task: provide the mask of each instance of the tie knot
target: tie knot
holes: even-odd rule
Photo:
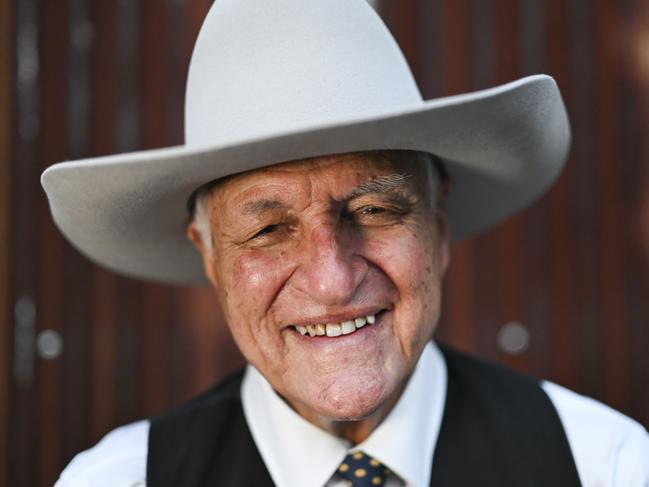
[[[349,486],[358,487],[382,486],[390,472],[381,462],[359,451],[347,453],[347,455],[337,470],[337,475],[343,479],[347,480]]]

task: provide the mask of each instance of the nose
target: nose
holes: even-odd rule
[[[355,242],[351,236],[341,235],[341,228],[337,229],[335,224],[322,224],[312,230],[300,246],[300,251],[302,255],[299,266],[292,276],[292,286],[301,292],[307,294],[310,299],[320,304],[327,305],[344,305],[352,300],[368,271],[368,263],[364,258],[356,253]]]

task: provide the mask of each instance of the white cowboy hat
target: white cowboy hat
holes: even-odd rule
[[[570,130],[562,99],[553,78],[539,74],[480,92],[423,101],[402,52],[379,17],[364,0],[216,0],[205,20],[192,55],[187,84],[185,119],[185,145],[175,147],[59,163],[48,168],[41,177],[55,221],[65,236],[90,259],[119,273],[145,279],[186,284],[205,282],[199,256],[185,237],[188,199],[199,186],[221,177],[282,162],[329,154],[374,150],[404,149],[428,152],[440,157],[453,184],[446,205],[454,241],[478,233],[531,203],[548,188],[561,171],[569,147]]]

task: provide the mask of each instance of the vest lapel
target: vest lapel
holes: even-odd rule
[[[239,395],[242,374],[238,374],[221,386],[174,412],[152,420],[149,436],[149,447],[147,463],[147,487],[201,487],[227,485],[246,487],[256,487],[273,486],[270,476],[258,452],[246,423]]]
[[[581,487],[580,481],[565,432],[553,404],[537,382],[496,365],[486,364],[441,346],[448,368],[448,389],[444,415],[433,460],[431,487],[460,487],[465,486],[500,487],[520,486],[531,487]]]

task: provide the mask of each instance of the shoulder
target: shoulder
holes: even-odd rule
[[[146,473],[146,462],[149,427],[149,421],[144,420],[118,428],[109,433],[93,447],[77,455],[63,471],[55,487],[137,487],[145,485]]]
[[[447,374],[449,378],[449,386],[454,382],[461,381],[464,387],[473,392],[479,392],[477,396],[487,400],[495,400],[496,404],[506,397],[518,399],[527,397],[535,402],[546,395],[539,389],[539,381],[517,372],[498,363],[483,359],[460,351],[445,345],[439,345],[447,367]]]
[[[166,421],[183,418],[206,410],[211,412],[230,405],[237,405],[241,403],[240,390],[243,377],[245,372],[245,368],[236,371],[230,375],[213,387],[176,408],[164,413],[157,417],[151,419],[154,424],[158,423],[162,420]]]
[[[239,390],[244,370],[235,373],[216,386],[186,403],[156,418],[141,421],[117,428],[108,434],[93,447],[75,456],[62,473],[54,487],[138,487],[145,486],[149,439],[152,423],[169,425],[176,428],[187,428],[187,422],[191,423],[196,413],[200,414],[204,411],[222,411],[224,406],[235,404],[239,401]]]
[[[551,382],[543,382],[542,386],[554,405],[564,427],[583,485],[587,486],[604,485],[613,487],[618,486],[628,486],[649,487],[649,434],[641,425],[630,418],[595,400],[580,395]]]

